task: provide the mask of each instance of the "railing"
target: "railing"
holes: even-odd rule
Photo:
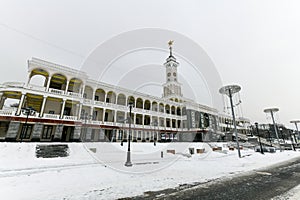
[[[114,124],[114,122],[104,122],[104,125],[108,125],[113,126]]]
[[[8,116],[12,116],[16,114],[15,113],[17,109],[3,109],[5,110],[0,110],[0,115]]]
[[[124,123],[116,123],[116,126],[121,127],[125,127],[127,125]]]
[[[41,91],[46,91],[46,87],[35,85],[29,84],[28,87],[28,89],[36,90]]]
[[[44,114],[43,116],[44,118],[53,119],[59,119],[60,115],[56,114]]]
[[[52,88],[49,88],[48,92],[53,93],[51,94],[62,95],[65,93],[63,92],[65,91]]]
[[[94,102],[90,99],[84,99],[83,102],[85,104],[92,104]]]
[[[68,120],[74,121],[77,120],[77,116],[63,116],[63,119]]]
[[[30,118],[35,117],[39,117],[39,113],[37,112],[36,111],[33,115],[29,115],[29,117],[32,117]],[[22,117],[26,117],[28,116],[21,111],[20,116]]]
[[[73,97],[82,97],[82,94],[73,92],[67,92],[67,95]]]
[[[19,82],[7,82],[2,84],[7,87],[17,87],[21,88],[24,87],[25,83]]]
[[[100,125],[103,123],[100,121],[96,121],[92,120],[91,123],[91,124]]]
[[[144,128],[144,125],[135,125],[135,128]]]
[[[94,101],[94,104],[98,105],[105,106],[105,103],[100,101]]]

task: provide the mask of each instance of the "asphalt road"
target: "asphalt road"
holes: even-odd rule
[[[182,185],[178,187],[155,192],[147,192],[142,196],[138,196],[129,199],[194,199],[209,200],[213,199],[218,200],[224,200],[228,199],[233,200],[257,200],[262,199],[264,200],[273,198],[286,192],[298,185],[300,185],[300,159],[298,158],[273,167],[241,175],[220,180],[217,179],[207,183],[196,183],[192,185]]]

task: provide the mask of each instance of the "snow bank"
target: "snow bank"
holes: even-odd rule
[[[262,168],[297,157],[299,157],[299,152],[289,151],[279,152],[271,154],[264,154],[256,153],[252,150],[244,149],[241,151],[243,158],[238,158],[237,151],[231,151],[226,149],[226,145],[218,143],[223,148],[222,151],[212,151],[209,144],[201,143],[159,143],[155,146],[151,143],[132,143],[132,157],[133,167],[127,167],[123,166],[126,160],[127,142],[122,145],[115,143],[89,143],[85,144],[77,143],[73,143],[69,144],[70,150],[70,156],[63,158],[53,158],[47,159],[35,158],[35,147],[36,143],[0,143],[0,171],[0,192],[3,199],[28,199],[32,200],[37,199],[42,199],[46,200],[55,199],[112,199],[140,195],[147,191],[159,190],[176,187],[182,184],[198,182],[205,182],[212,179],[225,177]],[[198,149],[205,148],[205,153],[195,154],[189,157],[184,155],[190,153],[190,148]],[[175,154],[171,153],[166,153],[167,150],[175,150]],[[163,151],[163,158],[160,156]]]

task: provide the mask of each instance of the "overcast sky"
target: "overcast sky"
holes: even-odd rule
[[[256,0],[241,1],[237,0],[177,1],[173,0],[157,1],[130,0],[122,1],[36,1],[30,0],[26,1],[2,0],[0,8],[0,82],[15,81],[25,82],[27,71],[27,65],[26,61],[32,57],[36,57],[80,69],[83,62],[97,46],[116,35],[124,32],[142,28],[159,28],[174,31],[186,36],[201,46],[213,62],[222,79],[223,84],[236,83],[242,86],[241,96],[244,116],[264,124],[269,120],[263,112],[264,108],[276,106],[280,109],[277,118],[279,122],[290,126],[289,121],[293,119],[300,119],[300,96],[299,92],[300,80],[300,58],[299,54],[300,40],[300,1]]]

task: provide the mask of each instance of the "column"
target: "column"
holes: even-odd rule
[[[104,102],[106,102],[107,94],[108,93],[105,93],[104,98]]]
[[[93,120],[93,113],[94,107],[92,105],[90,108],[90,112],[91,120]]]
[[[63,99],[63,102],[60,115],[60,119],[64,118],[63,117],[65,107],[66,99]]]
[[[44,95],[43,100],[40,112],[39,117],[43,117],[45,105],[46,103],[47,96],[45,96]]]
[[[103,115],[102,120],[104,123],[105,119],[105,115],[106,109],[103,109]]]
[[[81,119],[81,113],[82,107],[82,103],[79,104],[78,113],[78,119]]]
[[[142,124],[144,127],[144,115],[142,115]]]
[[[4,95],[2,93],[0,96],[0,109],[2,109],[4,105],[6,97],[2,96]]]
[[[94,103],[95,98],[95,94],[96,92],[93,88],[92,100]]]
[[[51,76],[49,74],[47,83],[46,87],[46,91],[48,91],[50,86],[51,78]]]
[[[69,80],[67,80],[65,91],[65,94],[67,94],[69,85]]]
[[[134,113],[134,116],[133,123],[136,124],[136,113]]]
[[[16,114],[16,115],[20,115],[21,113],[22,106],[24,102],[25,94],[22,93],[21,99],[20,99],[18,108]]]
[[[115,110],[114,113],[114,123],[116,123],[117,115],[117,110]]]
[[[80,89],[79,93],[82,94],[83,97],[85,90],[85,85],[84,83]]]

